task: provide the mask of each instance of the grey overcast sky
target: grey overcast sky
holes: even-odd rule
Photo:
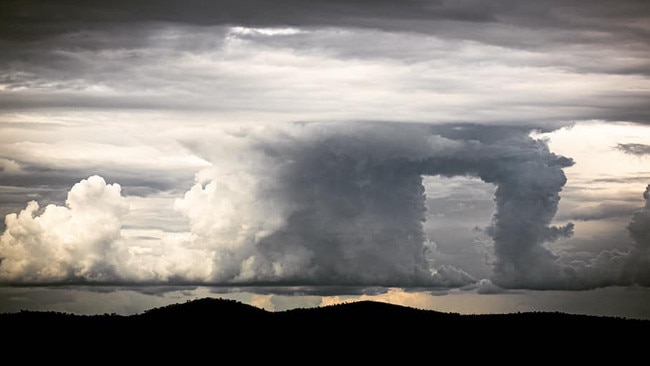
[[[545,310],[650,317],[650,54],[650,4],[646,1],[466,1],[310,0],[61,1],[7,0],[0,3],[0,212],[5,219],[0,229],[0,311],[30,308],[94,312],[132,312],[185,297],[232,296],[273,310],[367,298],[451,311],[474,312]]]

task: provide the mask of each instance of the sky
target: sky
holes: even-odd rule
[[[370,299],[450,312],[479,313],[546,310],[650,319],[650,3],[641,0],[601,1],[356,0],[120,1],[115,2],[4,0],[0,8],[0,164],[0,311],[55,309],[81,313],[134,313],[155,306],[204,296],[233,298],[271,310]]]

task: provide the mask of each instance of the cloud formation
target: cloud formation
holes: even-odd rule
[[[572,165],[573,160],[550,152],[545,140],[534,139],[529,128],[470,125],[436,125],[393,123],[289,123],[272,125],[231,126],[181,138],[185,147],[212,164],[196,174],[196,184],[174,202],[174,209],[188,220],[190,230],[129,242],[124,239],[122,225],[129,205],[118,184],[107,184],[100,176],[92,176],[72,186],[64,207],[51,204],[42,209],[34,200],[17,214],[8,214],[0,243],[0,278],[5,282],[49,282],[72,281],[146,283],[189,283],[251,285],[432,287],[462,287],[474,284],[489,294],[501,288],[573,289],[632,283],[647,284],[649,188],[644,195],[646,206],[634,215],[628,229],[635,244],[631,251],[605,250],[591,258],[568,257],[552,248],[553,241],[572,236],[573,224],[558,226],[553,224],[566,178],[563,169]],[[480,281],[469,270],[445,263],[424,230],[424,221],[437,219],[427,213],[427,192],[423,183],[424,176],[473,177],[495,186],[494,215],[485,232],[492,240],[492,277]]]
[[[502,34],[498,25],[513,27],[517,26],[542,31],[539,36],[553,38],[545,32],[581,32],[575,35],[582,40],[600,41],[599,37],[589,36],[589,31],[601,31],[601,37],[605,37],[604,31],[632,40],[647,37],[646,29],[638,22],[645,18],[650,11],[647,3],[631,0],[622,0],[614,9],[608,1],[594,1],[585,7],[580,1],[571,0],[563,2],[561,7],[549,0],[523,4],[515,0],[450,2],[432,1],[374,1],[371,5],[364,1],[352,0],[335,1],[315,0],[308,4],[299,0],[284,0],[276,2],[272,5],[262,0],[227,0],[214,3],[201,0],[187,0],[182,3],[182,11],[178,11],[180,4],[174,0],[159,1],[154,4],[143,0],[116,3],[109,6],[102,4],[88,4],[82,1],[68,1],[64,4],[43,2],[36,0],[3,2],[4,21],[0,30],[0,34],[18,40],[31,40],[75,30],[83,26],[122,23],[175,21],[184,24],[202,25],[237,24],[253,27],[264,27],[282,25],[307,26],[378,27],[395,31],[407,28],[423,32],[445,30],[450,33],[474,34],[479,26],[489,31],[484,37],[511,39],[510,43],[517,44],[517,35]],[[455,22],[465,24],[465,29],[453,26]],[[36,27],[27,20],[41,20]],[[59,18],[52,18],[53,13],[66,14]],[[554,42],[570,41],[557,38]]]
[[[490,295],[516,288],[585,289],[611,285],[648,284],[647,207],[638,208],[639,184],[648,184],[644,158],[649,152],[647,133],[650,122],[650,3],[638,0],[556,1],[321,0],[258,0],[114,1],[109,4],[84,1],[7,0],[0,2],[0,47],[12,51],[0,53],[0,216],[8,216],[0,228],[0,283],[81,282],[148,286],[219,284],[218,289],[261,289],[278,292],[277,285],[286,285],[287,291],[380,292],[387,287],[424,288],[439,294],[456,287]],[[94,200],[84,187],[94,187],[103,198]]]
[[[629,217],[633,213],[634,209],[631,203],[623,203],[615,201],[611,202],[605,201],[601,203],[577,207],[561,216],[565,219],[585,221],[600,220],[604,219]]]
[[[637,143],[620,143],[617,145],[617,149],[627,154],[639,156],[650,155],[650,145],[641,144]]]
[[[175,208],[189,220],[190,233],[167,233],[158,244],[133,246],[120,240],[120,220],[126,207],[118,185],[107,185],[97,176],[76,184],[69,193],[66,207],[50,205],[37,216],[38,203],[32,202],[19,214],[8,215],[1,253],[5,280],[55,280],[72,279],[146,281],[195,281],[213,283],[265,283],[315,285],[422,286],[458,287],[477,281],[465,270],[437,262],[428,247],[423,227],[427,212],[423,175],[473,176],[496,185],[496,212],[488,232],[495,241],[495,284],[510,286],[541,286],[555,270],[554,257],[544,245],[571,233],[571,226],[559,227],[550,226],[566,179],[561,169],[572,164],[571,160],[551,153],[543,141],[530,138],[528,129],[508,127],[462,126],[434,126],[415,124],[326,124],[312,123],[224,128],[221,132],[195,139],[185,138],[185,145],[213,165],[197,173],[197,184],[176,201]]]
[[[404,1],[399,2],[323,1],[304,2],[288,0],[272,6],[261,0],[208,2],[197,0],[180,5],[173,1],[159,1],[154,5],[141,1],[105,5],[70,0],[63,4],[27,0],[2,3],[3,22],[0,26],[0,43],[12,52],[0,55],[0,111],[16,112],[61,109],[83,110],[195,112],[211,113],[214,120],[281,121],[315,120],[399,120],[448,123],[453,122],[565,125],[574,120],[600,120],[648,122],[648,31],[643,22],[650,12],[648,6],[633,0],[622,0],[614,12],[602,2],[591,2],[588,8],[570,0],[561,7],[549,0],[528,4],[507,0],[480,4],[476,2]],[[392,113],[383,113],[387,105],[392,106]],[[51,14],[67,14],[61,19]]]
[[[633,216],[631,221],[627,227],[634,244],[626,264],[626,274],[632,282],[646,286],[650,286],[650,186],[649,184],[643,194],[645,202],[644,207],[637,211]]]
[[[100,176],[92,176],[74,185],[68,194],[65,206],[48,205],[41,212],[37,201],[31,201],[20,213],[7,215],[5,219],[6,229],[0,238],[0,279],[5,281],[32,282],[41,282],[75,280],[114,280],[116,276],[115,262],[119,260],[114,249],[115,243],[120,240],[121,219],[128,210],[128,205],[120,194],[121,188],[119,184],[107,184]]]
[[[650,240],[650,184],[643,194],[645,205],[634,213],[627,227],[628,232],[631,239],[631,245],[626,245],[621,248],[610,247],[594,254],[584,257],[567,255],[558,259],[560,271],[556,274],[563,285],[557,288],[576,289],[593,288],[609,286],[622,286],[637,285],[648,286],[650,282]]]
[[[436,266],[427,256],[423,228],[426,206],[423,175],[474,176],[497,186],[496,203],[497,212],[489,232],[494,239],[497,258],[495,269],[497,283],[509,286],[544,286],[557,269],[553,255],[544,245],[571,233],[572,226],[556,227],[550,225],[559,201],[559,194],[566,181],[562,169],[572,164],[571,160],[551,153],[543,141],[532,139],[527,129],[472,126],[440,126],[393,124],[315,124],[291,124],[280,127],[236,128],[217,141],[204,138],[187,142],[188,147],[215,166],[199,174],[202,180],[177,205],[193,222],[192,228],[198,240],[214,244],[216,263],[230,263],[229,271],[222,273],[221,281],[299,281],[314,284],[380,284],[390,286],[457,286],[474,282],[474,278],[463,270],[444,265]],[[217,220],[203,212],[213,212],[221,218]],[[234,150],[239,158],[231,159],[228,152]]]

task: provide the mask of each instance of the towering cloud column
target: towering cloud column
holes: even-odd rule
[[[628,230],[634,242],[634,246],[629,254],[625,270],[626,277],[629,281],[646,286],[650,285],[650,186],[649,184],[643,194],[645,202],[645,206],[634,214],[631,221],[628,226]]]
[[[211,192],[210,197],[189,204],[190,193],[179,205],[192,220],[197,237],[215,247],[215,268],[229,268],[214,278],[220,281],[273,281],[289,283],[383,285],[410,286],[463,285],[475,280],[462,270],[447,267],[441,272],[427,260],[423,227],[426,207],[423,175],[475,176],[497,186],[496,211],[490,232],[495,242],[495,281],[502,286],[543,287],[560,280],[561,269],[546,244],[562,236],[571,235],[572,225],[557,227],[551,226],[566,179],[562,170],[574,162],[550,152],[545,142],[531,138],[528,130],[519,128],[475,126],[437,126],[377,123],[373,124],[301,124],[237,130],[208,144],[203,140],[187,144],[215,165],[203,174],[205,188],[197,185],[191,192]],[[224,146],[236,146],[236,156]],[[206,220],[216,212],[228,214]],[[223,203],[237,210],[223,211]],[[222,233],[236,239],[225,240]]]
[[[431,157],[425,169],[425,174],[464,175],[476,176],[497,186],[495,197],[496,208],[492,223],[488,231],[494,241],[495,262],[494,267],[494,282],[504,287],[549,288],[565,287],[563,269],[557,264],[555,255],[546,246],[553,241],[572,234],[573,224],[560,227],[550,225],[558,209],[560,193],[567,180],[562,169],[573,164],[571,159],[551,153],[545,141],[532,138],[529,130],[514,127],[457,126],[452,128],[440,127],[433,130],[448,138],[453,138],[463,145],[451,154],[443,154]]]
[[[434,282],[425,254],[422,224],[425,219],[425,194],[422,182],[422,160],[457,143],[431,135],[427,128],[392,124],[349,125],[341,124],[288,124],[281,126],[241,129],[217,137],[209,144],[203,139],[187,144],[198,153],[213,163],[213,167],[198,176],[205,181],[196,186],[177,205],[191,220],[197,244],[213,247],[215,254],[214,281],[318,284],[393,285],[404,286],[430,284]],[[472,276],[456,276],[467,283]]]
[[[566,181],[562,168],[568,166],[569,162],[561,158],[517,162],[505,167],[499,164],[502,169],[495,175],[489,174],[483,178],[497,185],[495,198],[496,208],[490,233],[494,240],[496,259],[494,270],[495,282],[503,286],[512,287],[561,287],[562,273],[554,255],[545,245],[562,237],[569,237],[572,233],[573,225],[569,224],[562,227],[550,226],[558,208],[560,198],[559,194]]]

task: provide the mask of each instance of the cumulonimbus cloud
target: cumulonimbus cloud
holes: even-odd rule
[[[626,277],[630,282],[641,284],[646,286],[650,286],[650,186],[649,184],[643,194],[645,202],[644,206],[634,214],[627,228],[634,243],[626,263],[625,272]]]
[[[41,211],[34,201],[18,214],[9,214],[0,244],[0,277],[6,282],[55,281],[73,280],[183,283],[394,286],[460,287],[478,282],[467,270],[437,262],[428,250],[423,224],[427,216],[423,176],[473,176],[496,186],[494,217],[486,232],[493,238],[494,252],[492,286],[507,288],[590,288],[605,284],[644,283],[643,271],[637,270],[647,256],[648,205],[634,216],[629,228],[636,245],[630,253],[608,252],[588,263],[565,263],[548,246],[555,240],[572,235],[573,225],[557,226],[552,225],[566,178],[562,170],[574,161],[550,152],[545,141],[533,138],[526,128],[467,125],[439,125],[379,123],[336,124],[319,123],[237,126],[196,137],[186,137],[182,143],[212,165],[198,172],[196,184],[175,201],[175,209],[189,221],[190,232],[166,234],[157,244],[143,249],[121,238],[121,219],[129,207],[117,184],[107,184],[97,175],[80,182],[70,189],[66,206],[50,205]]]
[[[198,246],[212,245],[219,273],[214,273],[216,281],[270,281],[321,284],[376,284],[400,286],[462,285],[475,281],[470,274],[447,266],[435,267],[427,257],[423,227],[426,207],[423,175],[474,176],[497,186],[496,200],[497,212],[489,231],[496,244],[495,283],[505,286],[543,286],[549,277],[560,271],[554,257],[544,244],[571,234],[572,226],[558,227],[551,226],[566,179],[562,169],[573,164],[570,159],[551,153],[544,141],[532,139],[527,129],[472,126],[434,126],[386,124],[295,124],[271,127],[237,128],[217,138],[190,140],[186,145],[214,166],[199,173],[199,182],[176,205],[190,219]]]

